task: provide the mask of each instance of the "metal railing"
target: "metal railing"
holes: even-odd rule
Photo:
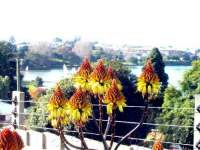
[[[0,126],[9,126],[9,125],[26,130],[29,128],[40,129],[47,131],[57,131],[56,129],[45,127],[45,125],[43,126],[29,126],[26,124],[20,124],[15,121],[16,122],[4,122],[0,121]],[[189,129],[193,129],[195,132],[197,129],[193,127],[195,126],[190,126],[182,124],[172,124],[160,123],[148,122],[144,122],[143,125],[148,126],[160,127],[158,126],[168,127],[180,129],[184,128]],[[31,114],[28,112],[17,112],[16,109],[13,108],[14,111],[3,115],[11,116],[14,117],[19,116],[23,118],[26,118],[31,115],[47,117],[48,115],[47,113],[43,112],[43,114]],[[189,108],[167,107],[149,107],[149,109],[169,109],[186,110],[191,111],[192,116],[190,117],[194,117],[194,114],[198,112],[195,111],[195,108]],[[6,100],[0,99],[0,102],[11,102],[15,104],[12,106],[15,106],[20,103],[37,103],[48,104],[45,102],[34,102],[31,100],[26,101],[22,101],[18,100],[17,102],[14,100]],[[192,148],[194,144],[187,143],[183,143],[170,141],[165,141],[162,143],[167,144],[177,144],[183,146],[190,147]],[[128,121],[116,120],[116,123],[119,124],[123,124],[136,125],[140,123],[138,122]],[[151,142],[153,140],[148,140],[144,138],[134,137],[129,137],[128,139],[133,142],[136,141],[147,141]],[[84,135],[99,136],[99,133],[87,132],[87,128],[86,131],[82,133],[84,133]],[[126,106],[126,108],[131,109],[137,108],[142,109],[145,107],[143,106]],[[63,130],[67,133],[77,133],[77,131],[73,130]],[[115,139],[119,139],[123,137],[119,135],[115,135],[114,137]],[[94,107],[98,107],[100,105],[96,104],[93,104]],[[101,120],[104,122],[105,122],[109,121],[106,119]],[[110,137],[112,135],[107,135],[107,137]],[[103,105],[104,108],[107,105]],[[93,119],[89,119],[89,121],[91,120]],[[99,121],[99,119],[96,120]],[[13,118],[12,121],[14,120]],[[1,109],[1,105],[0,107]]]

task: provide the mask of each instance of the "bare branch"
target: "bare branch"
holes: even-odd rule
[[[125,135],[118,143],[114,149],[115,150],[119,149],[118,148],[122,143],[124,141],[134,132],[140,127],[141,127],[145,120],[147,116],[148,105],[148,101],[147,101],[144,109],[142,117],[138,125]]]
[[[99,122],[99,128],[100,134],[103,134],[102,123],[103,115],[103,113],[102,106],[103,108],[102,103],[103,99],[101,95],[98,95],[99,103],[99,115],[100,119]]]
[[[84,137],[83,132],[81,127],[78,127],[79,137],[81,141],[81,143],[84,148],[84,149],[88,149],[88,147],[84,139]]]
[[[106,129],[103,136],[104,136],[104,139],[106,139],[108,133],[110,128],[111,122],[111,117],[109,115],[108,119]]]
[[[112,133],[111,138],[110,145],[109,149],[111,150],[113,145],[115,133],[115,119],[116,115],[114,110],[113,109],[113,114],[111,115],[111,119]]]
[[[93,116],[93,121],[95,125],[98,130],[102,140],[104,148],[104,150],[108,150],[108,145],[105,138],[104,138],[103,134],[100,133],[99,127],[94,113],[93,111],[93,115],[92,118]]]

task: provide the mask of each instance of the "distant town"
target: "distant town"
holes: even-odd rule
[[[105,44],[97,42],[93,42],[85,41],[81,40],[81,38],[75,38],[72,40],[65,41],[58,37],[49,42],[45,42],[43,41],[35,43],[30,43],[24,42],[20,43],[16,43],[17,49],[20,55],[24,61],[24,65],[30,66],[33,69],[47,69],[52,67],[54,68],[59,67],[64,64],[80,64],[82,58],[87,57],[91,59],[91,61],[95,61],[100,58],[103,58],[109,60],[116,59],[121,61],[124,63],[132,65],[142,65],[146,59],[153,47],[149,46],[132,46],[130,45],[116,46],[109,44]],[[200,58],[200,49],[178,49],[171,46],[166,47],[157,47],[161,52],[166,65],[190,65],[193,60]],[[46,61],[42,64],[42,60]],[[14,40],[10,40],[13,42],[14,44]],[[44,59],[38,59],[42,57]],[[42,68],[38,68],[39,65]]]

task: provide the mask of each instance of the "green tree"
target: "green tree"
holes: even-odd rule
[[[188,94],[192,94],[191,95],[195,94],[200,93],[200,59],[198,60],[193,62],[192,64],[192,68],[185,73],[184,75],[184,79],[181,83],[181,87],[183,91],[184,92]]]
[[[194,94],[199,94],[200,92],[200,60],[198,60],[193,62],[192,68],[184,73],[183,79],[180,85],[181,89],[179,90],[178,90],[174,87],[168,87],[165,92],[164,98],[164,102],[162,106],[163,108],[162,112],[156,120],[157,123],[166,124],[173,124],[178,126],[176,127],[170,127],[162,126],[158,127],[159,130],[163,132],[166,136],[166,141],[177,142],[184,143],[193,144],[193,127],[189,128],[181,128],[179,127],[180,125],[185,126],[193,126],[193,119],[194,111],[193,113],[194,103]],[[194,148],[188,147],[186,148],[188,149],[192,149]],[[180,109],[182,108],[190,108],[188,109]],[[168,109],[165,108],[168,107],[172,107]],[[173,108],[175,109],[170,109]]]
[[[42,78],[37,76],[35,80],[36,86],[38,87],[43,86],[43,79]]]
[[[166,138],[165,141],[168,141],[178,143],[182,143],[193,144],[193,127],[189,128],[185,127],[179,127],[182,126],[193,126],[193,111],[194,105],[193,100],[192,100],[188,97],[183,95],[182,91],[178,90],[175,87],[171,86],[166,89],[164,97],[164,102],[162,106],[163,107],[162,112],[158,118],[156,119],[156,123],[170,125],[178,125],[176,126],[169,127],[165,126],[160,126],[158,127],[159,131],[160,131],[165,134]],[[192,108],[190,109],[180,109],[182,108]],[[191,147],[187,147],[187,149],[192,149]]]
[[[112,59],[112,55],[111,54],[106,52],[101,49],[97,49],[99,50],[92,50],[92,52],[91,61],[95,62],[96,61],[99,59],[104,58],[104,60],[108,60],[107,61]]]
[[[156,106],[161,106],[163,102],[163,94],[168,85],[168,75],[169,74],[165,73],[165,65],[161,54],[158,48],[153,48],[148,57],[148,59],[150,58],[152,62],[154,69],[157,74],[159,78],[161,83],[161,87],[160,92],[158,96],[154,102],[152,103]]]
[[[3,98],[8,99],[8,95],[7,92],[9,89],[9,83],[10,85],[9,81],[10,82],[8,77],[6,76],[4,77],[0,76],[0,99]]]
[[[7,92],[10,99],[11,97],[11,91],[15,90],[16,88],[16,80],[14,78],[16,74],[16,70],[15,66],[16,67],[15,61],[14,57],[15,58],[16,49],[14,45],[8,42],[4,41],[0,41],[0,76],[4,77],[6,76],[8,77],[10,82],[9,83],[9,90]]]
[[[128,59],[128,63],[129,62],[135,65],[138,65],[138,61],[137,57],[131,57]]]
[[[148,58],[150,58],[152,60],[153,66],[159,78],[161,83],[162,83],[161,88],[161,92],[165,92],[164,91],[168,85],[168,76],[166,72],[165,74],[165,65],[161,54],[158,48],[153,48]]]

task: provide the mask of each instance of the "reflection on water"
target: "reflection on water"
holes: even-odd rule
[[[33,80],[38,76],[42,78],[44,82],[44,86],[49,88],[55,85],[55,83],[64,78],[69,77],[74,73],[75,73],[76,69],[74,68],[70,69],[61,69],[43,70],[30,70],[22,72],[24,75],[23,81],[29,81]],[[183,73],[187,70],[191,68],[191,66],[166,66],[165,68],[165,72],[168,74],[169,78],[169,83],[175,86],[177,86],[179,81],[182,79],[183,75]],[[130,69],[132,70],[131,72],[137,76],[141,73],[141,70],[142,66],[135,66]]]

